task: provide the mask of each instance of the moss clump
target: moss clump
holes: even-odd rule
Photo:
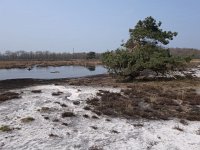
[[[3,125],[0,127],[0,131],[4,132],[8,132],[14,130],[7,125]]]

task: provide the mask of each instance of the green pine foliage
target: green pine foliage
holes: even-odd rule
[[[184,65],[186,62],[190,61],[190,58],[175,57],[170,54],[169,50],[164,48],[162,45],[167,45],[171,39],[172,41],[175,35],[176,37],[178,32],[164,31],[160,28],[162,22],[156,23],[155,19],[151,17],[148,17],[143,21],[140,20],[137,24],[134,29],[129,30],[130,34],[130,38],[124,45],[123,43],[124,48],[109,52],[104,53],[102,59],[104,65],[108,68],[109,72],[117,75],[124,76],[130,76],[134,78],[138,76],[140,72],[146,69],[150,69],[158,73],[164,73],[167,71],[172,70]]]

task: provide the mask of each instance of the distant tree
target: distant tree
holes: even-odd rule
[[[89,52],[88,54],[87,52],[86,58],[89,59],[95,59],[96,57],[96,53],[94,52]]]
[[[86,59],[87,55],[91,58],[100,59],[102,54],[100,53],[88,54],[84,52],[80,53],[75,53],[73,54],[64,52],[60,53],[61,52],[54,53],[56,52],[42,51],[34,51],[36,52],[30,51],[31,52],[23,51],[18,51],[14,52],[10,51],[7,51],[3,53],[0,53],[0,61],[5,60],[23,60],[28,61],[33,60],[50,61],[63,60],[80,59]]]
[[[179,57],[175,57],[170,54],[169,49],[166,49],[162,46],[168,44],[171,39],[172,41],[174,37],[177,36],[177,32],[164,31],[160,28],[162,23],[160,22],[157,23],[153,17],[148,17],[142,21],[140,20],[137,24],[134,29],[129,29],[130,37],[128,41],[121,45],[125,47],[124,48],[109,52],[104,53],[102,61],[103,61],[104,65],[108,68],[109,72],[124,76],[130,76],[134,78],[139,75],[142,70],[146,69],[150,69],[158,73],[165,73],[166,71],[174,69],[186,62],[185,58]]]

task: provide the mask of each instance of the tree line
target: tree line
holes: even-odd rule
[[[170,48],[170,53],[175,56],[190,56],[192,58],[196,59],[200,59],[200,50],[191,48]]]
[[[43,60],[54,61],[59,60],[63,60],[80,59],[100,59],[101,55],[100,53],[90,52],[86,53],[84,52],[80,53],[76,53],[58,52],[40,51],[33,52],[33,51],[28,52],[26,51],[14,51],[16,52],[8,51],[3,52],[5,53],[0,53],[0,60],[3,61],[21,60],[38,60],[36,61]]]

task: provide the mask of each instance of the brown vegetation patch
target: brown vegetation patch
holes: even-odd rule
[[[54,119],[51,121],[55,122],[59,122],[61,120],[57,119]]]
[[[25,117],[27,118],[23,118],[20,120],[24,123],[28,123],[31,122],[35,120],[33,117]]]
[[[42,113],[49,113],[56,110],[55,108],[43,107],[41,107],[41,108],[36,111],[38,111]]]
[[[165,82],[165,85],[158,82],[152,83],[154,82],[148,82],[144,83],[140,83],[129,85],[127,89],[123,89],[121,93],[114,93],[106,91],[99,91],[98,95],[99,97],[87,100],[88,107],[91,107],[93,112],[100,112],[106,115],[116,117],[137,118],[156,119],[160,119],[167,120],[173,118],[177,118],[191,120],[193,121],[196,120],[200,121],[200,95],[196,93],[196,90],[192,88],[186,88],[183,86],[179,85],[179,82],[174,82],[172,85],[172,82]],[[181,121],[184,123],[186,122]]]
[[[45,121],[46,120],[49,120],[49,117],[48,116],[44,116]]]
[[[67,107],[67,105],[65,104],[60,104],[61,107]]]
[[[111,130],[111,134],[112,133],[118,134],[121,133],[115,130]]]
[[[62,123],[62,125],[67,126],[68,126],[68,123]]]
[[[144,125],[140,123],[136,124],[133,124],[134,127],[143,127]]]
[[[90,150],[102,150],[104,149],[98,146],[93,146],[88,149]]]
[[[96,116],[94,115],[90,118],[95,119],[100,119]]]
[[[86,114],[84,114],[83,116],[84,118],[88,118],[90,117]]]
[[[66,112],[62,113],[61,117],[62,115],[62,118],[69,117],[74,117],[76,115],[72,112]]]
[[[0,94],[0,103],[8,100],[20,98],[20,94],[19,93],[11,92],[6,92],[2,94]]]
[[[64,93],[60,91],[57,92],[53,92],[52,95],[53,96],[58,96]]]
[[[182,120],[181,118],[180,123],[186,126],[187,125],[189,125],[187,121],[183,119]]]
[[[54,134],[50,133],[52,134],[49,134],[49,137],[60,137],[58,135]]]
[[[74,101],[73,104],[76,105],[80,105],[80,101]]]
[[[33,90],[30,92],[35,93],[42,93],[42,90]]]
[[[91,110],[91,108],[87,106],[86,106],[82,109],[87,110]]]
[[[91,126],[92,129],[97,130],[98,128],[99,127],[93,126]]]

